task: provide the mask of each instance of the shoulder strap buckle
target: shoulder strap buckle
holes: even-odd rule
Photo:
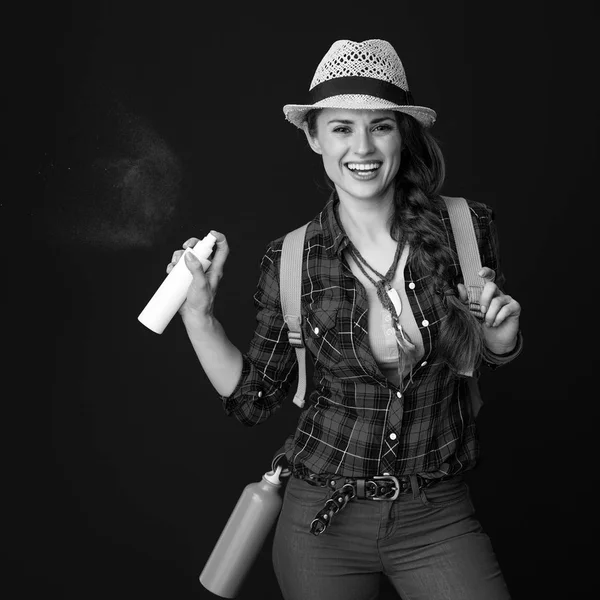
[[[288,328],[288,340],[291,345],[295,348],[304,348],[304,342],[303,335],[301,327],[301,317],[298,315],[285,315],[284,320]]]

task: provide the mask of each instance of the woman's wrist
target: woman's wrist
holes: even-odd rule
[[[212,313],[202,312],[191,309],[186,309],[181,312],[182,321],[187,330],[204,331],[214,329],[216,321]]]
[[[489,352],[496,355],[500,356],[504,355],[509,354],[516,348],[518,340],[518,334],[511,343],[505,344],[494,344],[486,343],[486,347]]]

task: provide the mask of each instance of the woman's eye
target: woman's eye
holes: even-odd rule
[[[387,132],[392,130],[393,126],[389,124],[379,124],[381,125],[376,125],[373,129],[374,132]],[[351,133],[351,128],[347,126],[338,126],[333,129],[333,133],[346,134]]]

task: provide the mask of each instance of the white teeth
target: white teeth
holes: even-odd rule
[[[380,163],[348,163],[347,166],[350,170],[357,170],[361,171],[374,170],[378,169],[381,166]]]

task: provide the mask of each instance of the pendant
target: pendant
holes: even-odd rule
[[[396,336],[396,340],[398,345],[403,352],[412,352],[417,347],[413,343],[409,335],[406,333],[404,331],[400,324],[397,325],[398,332]]]
[[[392,303],[394,307],[396,312],[396,316],[399,317],[402,311],[402,304],[398,293],[395,289],[390,287],[386,292]]]

